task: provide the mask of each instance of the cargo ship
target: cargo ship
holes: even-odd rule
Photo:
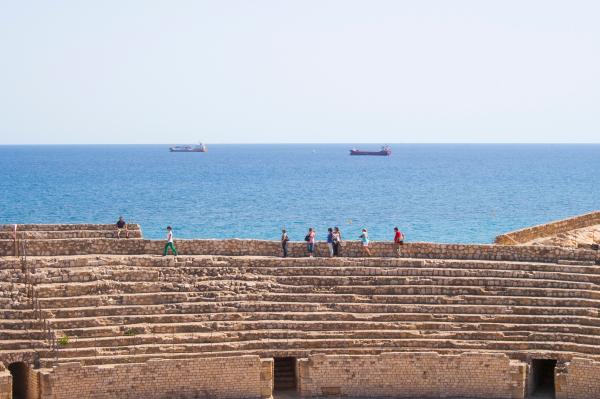
[[[361,155],[382,156],[387,156],[391,155],[391,148],[388,146],[382,146],[380,151],[364,151],[356,149],[354,149],[350,150],[350,155]]]
[[[207,146],[201,143],[197,145],[193,146],[189,145],[185,145],[175,146],[169,148],[170,152],[207,152],[208,150]]]

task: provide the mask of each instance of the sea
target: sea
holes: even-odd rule
[[[491,243],[496,236],[504,232],[600,209],[600,145],[476,144],[392,144],[392,156],[349,156],[349,149],[379,150],[378,145],[324,144],[210,145],[208,153],[170,153],[167,145],[94,145],[0,146],[0,223],[114,223],[121,214],[127,221],[141,224],[145,238],[164,238],[166,225],[173,226],[176,238],[236,238],[277,239],[282,228],[287,229],[292,240],[302,240],[310,226],[316,229],[318,238],[325,239],[327,227],[339,226],[346,240],[357,239],[362,228],[367,228],[372,240],[390,240],[397,225],[410,242]]]

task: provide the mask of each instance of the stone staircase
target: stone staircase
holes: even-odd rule
[[[576,355],[600,359],[600,289],[600,265],[496,261],[371,258],[305,258],[287,259],[251,256],[186,256],[175,259],[156,256],[103,256],[30,257],[31,271],[27,283],[18,259],[0,258],[0,280],[2,284],[0,335],[0,356],[16,357],[23,351],[37,351],[41,367],[50,367],[58,363],[76,361],[89,365],[140,362],[155,358],[182,358],[257,354],[263,357],[305,357],[312,353],[376,354],[393,351],[400,352],[435,351],[446,355],[468,351],[503,352],[514,358],[526,359],[534,355],[567,360]],[[27,300],[27,284],[34,287],[36,308]]]

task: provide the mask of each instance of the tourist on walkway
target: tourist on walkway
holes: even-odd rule
[[[117,239],[121,238],[121,235],[124,231],[125,235],[125,238],[129,238],[129,234],[128,230],[127,225],[122,215],[121,217],[120,215],[119,219],[116,224],[117,230]]]
[[[362,233],[359,237],[361,240],[363,252],[368,256],[372,256],[369,248],[369,242],[368,233],[367,229],[363,228]]]
[[[336,225],[333,230],[333,255],[336,257],[340,255],[340,249],[342,242],[342,238],[341,233],[338,227]]]
[[[163,256],[166,256],[168,252],[169,247],[175,256],[179,255],[178,254],[177,251],[174,245],[173,236],[173,231],[171,226],[167,226],[167,242],[165,245],[164,249]]]
[[[285,229],[282,229],[281,242],[283,252],[283,256],[285,259],[288,255],[288,246],[289,238],[287,233]]]
[[[396,255],[396,256],[400,257],[401,255],[401,248],[404,243],[404,234],[400,231],[399,231],[398,227],[395,227],[394,230],[395,233],[394,238],[394,248]]]
[[[307,247],[309,255],[307,256],[312,257],[313,257],[315,249],[315,240],[316,234],[315,230],[311,227],[311,229],[310,227],[307,236],[306,234],[305,240],[307,243]]]
[[[329,229],[328,227],[327,244],[329,251],[329,256],[332,257],[334,256],[334,250],[333,241],[334,237],[333,233],[333,229],[330,227]]]

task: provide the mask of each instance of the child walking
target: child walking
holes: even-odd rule
[[[168,225],[167,230],[167,242],[165,245],[164,249],[163,256],[166,256],[168,252],[169,247],[175,256],[178,256],[177,251],[174,245],[173,238],[173,234],[172,227]]]

